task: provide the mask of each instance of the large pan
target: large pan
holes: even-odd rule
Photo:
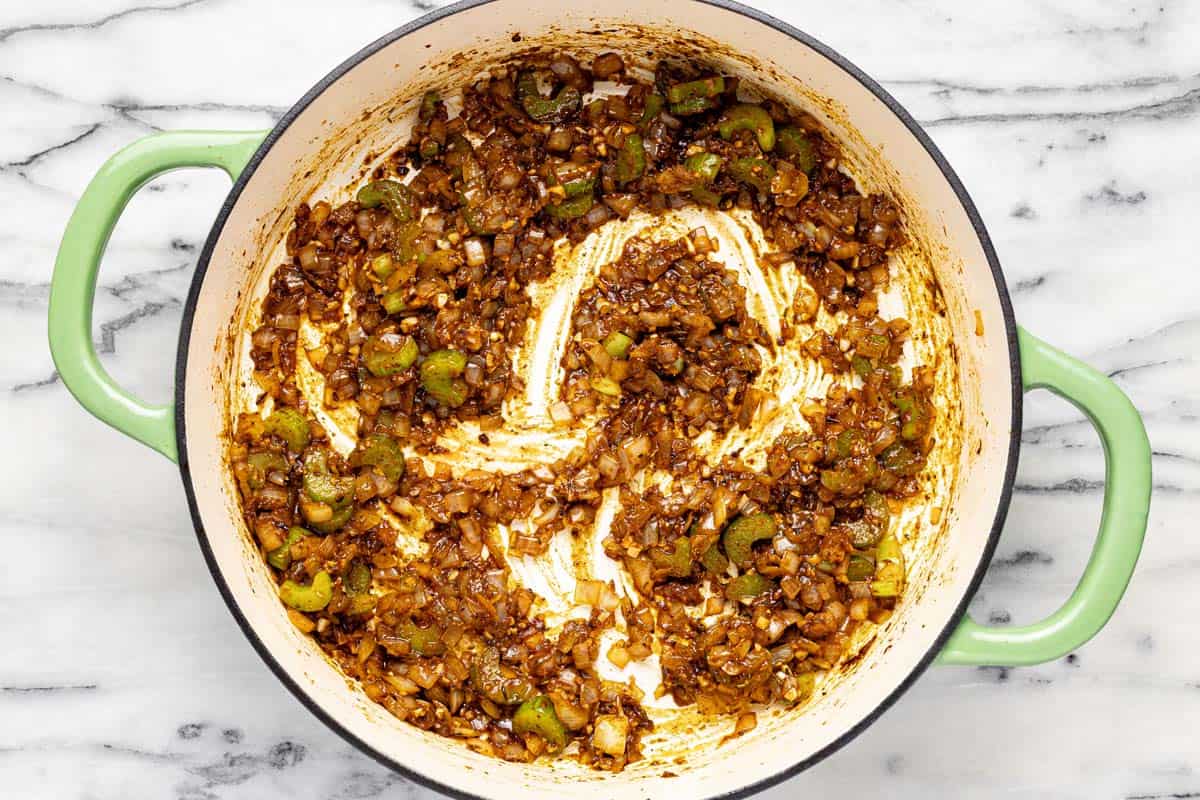
[[[1126,397],[1103,375],[1045,344],[1016,325],[1000,267],[976,208],[945,159],[907,112],[876,83],[831,49],[777,19],[724,0],[561,0],[555,3],[477,0],[448,7],[395,30],[349,58],[297,102],[271,132],[175,132],[144,138],[112,157],[86,189],[68,225],[55,268],[50,301],[50,338],[56,364],[67,387],[95,416],[178,462],[199,542],[220,592],[253,646],[284,684],[327,725],[390,768],[453,795],[485,798],[740,797],[780,781],[834,752],[878,717],[931,664],[1029,665],[1060,657],[1090,639],[1109,619],[1130,579],[1144,534],[1150,491],[1150,451],[1141,419]],[[914,324],[954,368],[944,372],[945,440],[936,514],[915,520],[906,542],[912,581],[896,614],[852,664],[829,678],[808,706],[765,718],[754,731],[720,747],[709,733],[667,733],[648,748],[649,757],[616,775],[587,771],[571,761],[501,762],[396,721],[343,677],[310,640],[289,623],[262,558],[245,531],[224,453],[224,431],[245,374],[239,347],[296,201],[339,193],[360,174],[364,157],[399,139],[424,88],[460,84],[495,60],[536,45],[702,56],[726,74],[741,75],[815,113],[845,145],[847,162],[860,183],[900,198],[912,242],[908,267],[927,271],[938,291],[938,312]],[[1019,447],[1023,391],[1045,387],[1078,405],[1096,425],[1107,455],[1104,510],[1094,550],[1078,587],[1058,612],[1030,626],[997,628],[981,625],[964,614],[995,548],[1009,503]],[[98,266],[111,230],[129,198],[142,184],[167,170],[191,166],[218,166],[235,179],[203,249],[185,307],[178,351],[175,403],[152,408],[121,390],[101,367],[92,343],[91,312]]]

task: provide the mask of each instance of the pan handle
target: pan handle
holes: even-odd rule
[[[1071,402],[1086,414],[1098,432],[1105,452],[1105,485],[1103,507],[1098,536],[1082,576],[1072,595],[1061,608],[1040,622],[1020,627],[988,627],[965,616],[939,655],[939,664],[961,665],[1024,666],[1047,662],[1068,654],[1094,636],[1110,619],[1127,587],[1142,546],[1147,523],[1151,489],[1151,451],[1142,419],[1128,398],[1106,375],[1054,348],[1020,328],[1018,332],[1024,390],[1045,388]]]
[[[132,195],[154,177],[177,168],[201,166],[220,167],[235,181],[265,137],[265,132],[183,131],[155,134],[136,141],[112,156],[100,169],[82,194],[68,223],[60,246],[50,287],[49,312],[49,343],[54,362],[64,384],[85,409],[111,426],[176,461],[174,404],[150,406],[122,389],[102,367],[95,351],[92,333],[92,315],[98,269],[112,230]]]

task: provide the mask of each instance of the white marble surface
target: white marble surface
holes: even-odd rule
[[[1111,623],[1094,641],[1066,660],[1023,670],[932,668],[890,712],[842,752],[764,797],[804,796],[1157,798],[1200,797],[1200,648],[1197,644],[1200,486],[1200,274],[1194,250],[1200,204],[1200,4],[1173,0],[1017,0],[963,4],[949,0],[866,0],[800,5],[775,0],[762,5],[831,44],[880,80],[925,123],[972,193],[994,237],[1022,324],[1112,374],[1144,413],[1155,452],[1155,493],[1147,544],[1129,593]],[[358,47],[434,4],[371,0],[338,3],[121,0],[44,0],[0,6],[0,426],[9,453],[0,463],[0,544],[7,556],[0,596],[0,796],[18,798],[230,800],[435,797],[380,768],[323,727],[280,686],[242,637],[212,584],[193,536],[177,472],[167,461],[88,418],[55,377],[44,334],[48,280],[62,227],[88,178],[115,149],[155,129],[266,127],[325,72]],[[1018,488],[996,560],[974,605],[976,615],[1001,623],[1033,621],[1067,596],[1086,558],[1101,505],[1102,455],[1096,436],[1073,408],[1051,397],[1029,398]],[[131,388],[154,400],[169,397],[177,326],[196,253],[228,185],[219,174],[187,170],[157,181],[137,197],[121,222],[102,270],[95,333],[107,367]]]

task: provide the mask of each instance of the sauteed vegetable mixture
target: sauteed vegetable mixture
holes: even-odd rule
[[[897,205],[887,197],[861,194],[839,166],[839,148],[812,118],[698,64],[660,63],[652,77],[637,78],[619,53],[605,52],[583,63],[567,55],[535,56],[497,69],[450,99],[426,93],[413,132],[346,204],[300,204],[250,343],[264,413],[239,417],[230,454],[246,518],[277,578],[289,616],[372,698],[400,719],[510,761],[560,755],[613,771],[641,757],[641,737],[653,727],[641,688],[600,675],[654,658],[662,672],[659,698],[729,717],[733,734],[754,728],[756,708],[806,700],[818,675],[842,658],[856,626],[886,620],[903,592],[906,568],[890,517],[917,491],[933,419],[930,370],[899,364],[909,324],[879,316],[876,291],[889,284],[889,252],[903,240]],[[586,426],[584,443],[563,459],[514,471],[456,470],[438,434],[469,423],[484,446],[506,423],[503,404],[524,391],[512,360],[536,314],[527,289],[551,275],[556,244],[578,242],[611,220],[691,205],[750,211],[773,248],[764,269],[797,271],[815,292],[799,294],[775,340],[748,311],[746,292],[703,227],[679,238],[634,237],[576,298],[562,364],[566,376],[549,405],[549,426]],[[836,380],[825,396],[800,400],[807,426],[783,431],[756,465],[732,455],[710,464],[695,442],[757,425],[779,402],[757,385],[765,357],[788,342]],[[573,618],[548,620],[539,597],[515,578],[506,560],[543,554],[553,538],[588,536],[605,501],[615,506],[602,548],[627,576],[631,592],[592,578],[578,581]],[[340,453],[297,381],[306,369],[323,377],[325,409],[353,407],[358,413],[357,445]],[[836,325],[813,325],[822,313]]]

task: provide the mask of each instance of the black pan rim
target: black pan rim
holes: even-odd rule
[[[791,778],[841,749],[886,712],[931,665],[963,617],[992,560],[1011,501],[1019,453],[1023,398],[1017,325],[1003,273],[986,227],[971,197],[952,167],[921,126],[891,94],[838,52],[784,21],[733,0],[691,0],[745,16],[788,36],[815,51],[862,84],[896,116],[924,148],[949,183],[975,231],[990,268],[1004,319],[1012,388],[1010,441],[1001,492],[991,529],[973,575],[954,612],[923,657],[875,708],[830,744],[782,770],[728,793],[710,796],[704,800],[735,800],[750,796]],[[293,122],[323,92],[362,61],[392,43],[446,17],[495,2],[491,0],[463,0],[413,20],[370,43],[329,72],[283,115],[250,159],[224,201],[202,249],[184,307],[176,357],[175,420],[180,473],[200,549],[219,592],[246,638],[274,675],[314,715],[342,739],[387,768],[420,785],[462,800],[484,800],[488,798],[451,787],[392,759],[365,742],[325,711],[276,659],[237,604],[217,562],[199,513],[187,454],[185,420],[185,382],[191,332],[199,293],[214,249],[234,206],[265,155]]]

